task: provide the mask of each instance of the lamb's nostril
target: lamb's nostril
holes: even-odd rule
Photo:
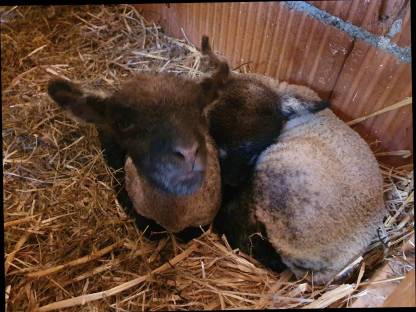
[[[180,159],[183,160],[185,159],[185,155],[184,157],[183,153],[179,152],[180,151],[175,151],[174,154],[176,156]]]
[[[193,166],[194,163],[198,152],[198,147],[199,149],[198,143],[194,143],[194,144],[190,146],[188,144],[187,146],[179,145],[175,146],[174,151],[175,155],[182,159],[187,163],[188,163]]]

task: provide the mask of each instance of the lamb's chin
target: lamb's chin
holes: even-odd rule
[[[166,175],[157,175],[149,177],[149,181],[153,186],[155,188],[172,197],[179,196],[188,196],[193,195],[198,192],[201,188],[204,180],[205,174],[202,170],[194,173],[186,174],[181,174],[168,176]]]
[[[203,172],[197,172],[183,176],[181,176],[177,179],[177,183],[175,183],[171,189],[173,193],[179,196],[185,196],[192,195],[198,192],[200,189],[202,185],[204,174]]]

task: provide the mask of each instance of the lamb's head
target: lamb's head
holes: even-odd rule
[[[213,80],[208,78],[200,83],[195,82],[167,74],[141,74],[131,81],[123,85],[121,89],[108,96],[103,97],[87,92],[76,84],[62,79],[52,80],[48,87],[48,93],[57,104],[83,120],[96,125],[112,136],[132,159],[138,171],[156,188],[173,195],[191,195],[199,189],[203,181],[207,162],[206,137],[209,128],[201,110],[212,100],[216,93]]]
[[[298,116],[316,112],[328,107],[328,103],[322,101],[318,98],[309,98],[296,93],[286,84],[285,88],[280,87],[278,82],[269,77],[256,74],[241,74],[230,72],[227,60],[215,54],[210,47],[208,37],[203,36],[201,43],[202,54],[213,67],[217,69],[217,73],[229,73],[216,79],[219,92],[218,98],[207,110],[210,127],[210,132],[219,150],[222,180],[225,185],[238,186],[248,180],[258,157],[260,153],[276,140],[279,136],[283,127],[287,121]]]

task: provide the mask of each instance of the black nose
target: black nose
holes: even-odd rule
[[[175,145],[174,150],[175,154],[185,162],[190,171],[195,169],[194,167],[198,152],[199,146],[200,145],[196,142],[192,143],[194,144],[188,145]]]

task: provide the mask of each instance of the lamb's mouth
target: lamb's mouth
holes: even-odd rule
[[[190,182],[193,180],[197,180],[203,175],[203,171],[190,171],[192,172],[185,173],[178,176],[177,180],[181,182]]]
[[[196,192],[201,188],[204,176],[204,171],[194,171],[192,172],[180,175],[176,178],[176,185],[175,185],[179,195],[190,195]]]

